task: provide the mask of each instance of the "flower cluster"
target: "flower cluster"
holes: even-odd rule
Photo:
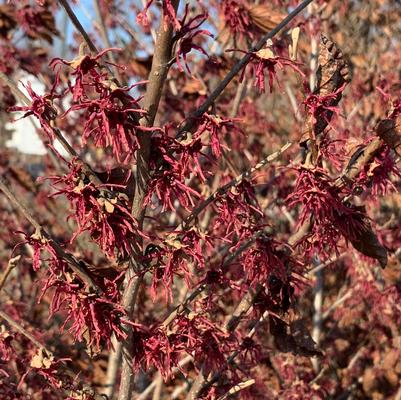
[[[106,148],[112,148],[113,154],[118,161],[126,163],[131,160],[139,146],[137,136],[139,130],[147,130],[140,126],[138,120],[146,112],[139,107],[138,99],[134,98],[127,92],[144,82],[137,83],[125,88],[118,87],[113,81],[109,79],[108,72],[103,69],[99,61],[107,52],[120,49],[107,49],[95,56],[83,55],[72,61],[67,61],[60,59],[54,59],[50,65],[55,69],[62,63],[75,69],[71,76],[75,76],[75,82],[69,85],[69,89],[73,97],[73,103],[62,118],[75,111],[84,110],[84,128],[82,136],[82,142],[84,146],[91,138],[97,147]],[[56,74],[60,74],[60,68]]]
[[[274,80],[277,73],[276,68],[284,69],[284,67],[289,67],[303,77],[305,75],[300,68],[300,63],[287,58],[275,55],[272,49],[267,47],[258,51],[250,53],[251,57],[250,68],[251,74],[255,77],[254,86],[258,88],[261,93],[264,93],[266,88],[265,79],[266,70],[268,74],[268,80],[270,89],[270,93],[272,93]],[[244,68],[241,79],[243,79],[245,72]]]
[[[339,245],[339,240],[342,236],[347,240],[354,240],[358,235],[366,226],[366,222],[365,217],[361,210],[346,203],[345,197],[351,193],[346,189],[338,187],[324,170],[318,167],[312,168],[306,168],[301,166],[294,168],[297,175],[294,191],[288,196],[286,200],[289,207],[300,206],[298,227],[305,223],[311,222],[312,228],[310,232],[302,239],[302,243],[298,243],[306,247],[307,253],[311,256],[315,250],[324,255],[329,255],[330,250],[334,250],[338,251]]]
[[[26,242],[33,246],[34,251],[33,260],[33,268],[37,271],[40,267],[41,253],[46,252],[49,256],[43,285],[40,297],[41,300],[50,289],[52,293],[52,298],[50,306],[50,315],[60,312],[66,312],[66,318],[63,324],[63,328],[69,323],[69,329],[75,340],[87,340],[87,345],[99,350],[104,344],[109,348],[112,334],[116,334],[119,338],[124,338],[125,334],[120,327],[120,319],[124,314],[124,310],[118,303],[120,296],[117,283],[119,276],[112,281],[104,279],[102,283],[103,291],[103,296],[88,291],[85,283],[69,269],[67,262],[58,255],[52,242],[38,232],[26,238]]]
[[[177,44],[176,55],[176,61],[178,66],[181,71],[183,71],[183,68],[179,58],[183,59],[185,66],[190,75],[191,72],[187,63],[187,54],[191,52],[192,48],[202,53],[206,56],[208,56],[207,52],[199,45],[194,43],[194,39],[199,36],[205,35],[208,36],[213,36],[208,30],[198,29],[205,21],[207,19],[207,15],[204,14],[198,15],[192,18],[187,22],[186,21],[189,11],[189,5],[187,4],[185,9],[185,13],[183,18],[181,22],[181,29],[175,34],[174,40]]]
[[[70,202],[73,210],[71,217],[75,219],[78,228],[72,240],[84,231],[88,231],[92,238],[109,258],[120,257],[125,258],[131,254],[132,245],[139,236],[144,236],[138,227],[138,223],[131,214],[131,207],[130,200],[124,192],[125,186],[106,183],[98,185],[92,182],[84,173],[80,164],[73,160],[70,164],[70,172],[66,175],[49,177],[52,181],[53,186],[59,190],[53,196],[65,195]],[[126,179],[129,180],[129,174]]]

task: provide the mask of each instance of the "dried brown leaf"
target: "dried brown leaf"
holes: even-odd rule
[[[284,14],[279,11],[271,5],[266,4],[257,5],[249,8],[248,12],[251,22],[260,29],[263,33],[267,33],[271,30],[277,25],[285,18],[286,14]]]
[[[287,323],[281,319],[270,315],[269,321],[270,323],[270,332],[274,337],[275,343],[278,349],[282,352],[290,352],[294,354],[308,357],[319,356],[323,355],[321,351],[317,348],[316,344],[311,337],[307,329],[303,320],[297,320]]]
[[[370,226],[366,225],[365,227],[358,232],[357,236],[350,240],[354,248],[364,255],[378,260],[382,268],[386,267],[388,260],[387,251],[380,243],[376,235],[373,231]]]

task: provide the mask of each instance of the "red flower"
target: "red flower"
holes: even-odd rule
[[[176,318],[174,322],[174,328],[180,336],[180,342],[187,353],[193,355],[198,368],[202,367],[203,371],[206,375],[213,371],[214,372],[226,367],[227,363],[226,358],[236,343],[235,338],[228,333],[222,330],[202,314],[192,315],[188,317],[182,315]]]
[[[164,23],[165,29],[170,22],[174,27],[174,29],[178,30],[182,27],[176,16],[176,13],[172,4],[170,0],[162,0],[162,6],[164,17]],[[145,26],[149,26],[149,22],[146,14],[149,8],[154,0],[148,0],[142,12],[137,15],[137,22]]]
[[[204,113],[199,119],[198,124],[198,128],[193,138],[199,138],[204,132],[208,132],[210,135],[210,145],[212,152],[216,158],[220,157],[222,153],[222,147],[224,147],[221,142],[224,134],[239,134],[243,132],[233,123],[241,120],[238,118],[223,118],[217,115],[215,115]]]
[[[384,145],[375,155],[372,161],[363,167],[356,179],[356,185],[360,185],[366,190],[370,189],[370,192],[375,196],[384,195],[391,191],[398,191],[391,180],[391,176],[401,178],[401,172],[392,154],[390,146]]]
[[[203,14],[202,15],[198,15],[192,18],[186,23],[186,19],[188,15],[189,9],[188,3],[185,8],[185,13],[183,18],[181,22],[181,28],[176,34],[173,40],[177,43],[176,56],[176,61],[178,66],[181,71],[184,71],[180,61],[180,57],[182,57],[185,65],[189,74],[191,72],[188,65],[186,56],[193,49],[197,50],[207,56],[209,55],[206,52],[201,46],[194,43],[194,37],[202,35],[213,36],[208,30],[196,29],[207,19],[207,15]]]
[[[142,83],[142,82],[123,89],[119,88],[112,90],[106,87],[102,87],[98,86],[99,98],[93,99],[81,99],[79,103],[71,106],[65,115],[74,111],[85,110],[85,123],[82,138],[83,146],[87,143],[90,138],[93,138],[95,146],[103,148],[111,147],[114,155],[119,162],[128,162],[133,156],[139,146],[137,138],[137,134],[138,130],[149,130],[138,125],[137,119],[146,112],[140,108],[137,100],[127,94],[131,88]]]
[[[246,65],[250,66],[251,73],[255,78],[254,86],[258,88],[260,92],[265,92],[265,72],[268,71],[270,92],[271,94],[273,90],[273,83],[276,76],[276,67],[282,69],[286,66],[288,66],[303,77],[305,76],[299,67],[301,64],[297,62],[281,56],[275,56],[273,50],[268,47],[258,51],[249,53],[242,50],[227,50],[230,51],[237,51],[251,55],[251,61]],[[243,80],[246,68],[244,69],[240,79]]]
[[[109,48],[104,50],[95,56],[85,55],[81,55],[72,61],[68,61],[60,58],[55,58],[50,62],[50,66],[54,69],[62,64],[72,67],[75,71],[71,74],[75,77],[74,85],[70,86],[70,90],[73,96],[73,101],[76,102],[83,98],[86,98],[86,92],[95,85],[96,86],[103,86],[108,77],[107,72],[101,71],[99,60],[108,52],[113,51],[122,51],[118,48]],[[59,70],[57,70],[55,75],[59,76]]]
[[[342,235],[347,241],[357,237],[357,232],[360,232],[366,224],[364,214],[355,207],[348,205],[343,199],[351,193],[348,190],[335,185],[334,181],[320,168],[316,167],[312,169],[300,166],[295,168],[298,175],[293,192],[286,199],[290,208],[296,205],[301,205],[298,226],[302,225],[306,220],[312,217],[313,221],[311,232],[305,237],[302,240],[308,254],[311,256],[314,250],[323,255],[329,255],[330,250],[334,249],[338,252],[339,240]]]
[[[226,25],[234,35],[238,34],[252,37],[251,30],[252,32],[252,25],[250,19],[249,14],[245,6],[244,1],[238,0],[224,0],[219,3],[220,9],[224,19]]]
[[[131,254],[131,246],[138,236],[144,236],[139,230],[137,222],[131,214],[130,210],[131,208],[130,201],[125,193],[123,193],[124,186],[120,185],[106,184],[97,186],[86,177],[82,170],[81,166],[76,164],[74,160],[70,163],[70,171],[67,175],[60,177],[48,177],[53,181],[53,185],[60,189],[53,196],[64,194],[69,200],[74,211],[70,216],[76,220],[78,227],[73,239],[85,230],[89,231],[91,238],[95,241],[108,257],[115,258],[116,256],[124,258]]]
[[[4,362],[9,361],[14,351],[12,347],[11,343],[14,338],[12,334],[11,334],[5,330],[4,326],[0,326],[0,360]]]
[[[27,106],[14,106],[9,108],[8,111],[26,111],[22,118],[24,118],[33,115],[39,120],[41,126],[51,140],[54,140],[53,130],[50,125],[50,121],[54,120],[57,116],[57,112],[52,105],[52,101],[55,97],[54,93],[55,85],[50,94],[46,94],[41,96],[34,92],[29,82],[28,84],[24,86],[32,100],[31,105]]]

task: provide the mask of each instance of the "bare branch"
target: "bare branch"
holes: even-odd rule
[[[49,241],[52,247],[56,251],[57,256],[65,260],[70,266],[73,271],[85,282],[94,290],[99,293],[102,292],[101,288],[95,284],[95,283],[82,266],[79,262],[72,254],[65,252],[58,242],[49,235],[40,224],[32,215],[28,210],[26,206],[22,204],[8,188],[5,181],[0,177],[0,189],[7,197],[11,202],[20,212],[31,224],[35,228],[36,232]]]
[[[58,0],[61,5],[65,10],[74,26],[82,36],[89,48],[91,52],[98,54],[99,52],[98,50],[83,27],[70,6],[68,2],[68,0]]]
[[[300,4],[272,30],[262,37],[249,51],[244,57],[235,64],[225,77],[199,108],[190,115],[187,122],[180,130],[177,135],[177,139],[183,138],[186,134],[186,132],[190,131],[194,124],[197,118],[203,115],[220,95],[232,80],[250,61],[252,57],[251,53],[259,50],[266,44],[267,40],[271,39],[287,25],[314,0],[305,0]]]
[[[14,257],[9,260],[8,265],[6,269],[2,275],[0,279],[0,291],[2,290],[5,284],[8,277],[13,269],[17,267],[21,259],[21,255],[17,255],[19,256]]]

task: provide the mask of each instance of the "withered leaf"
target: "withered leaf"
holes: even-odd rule
[[[314,90],[314,95],[325,96],[335,93],[337,91],[350,81],[349,69],[347,63],[344,58],[343,54],[336,44],[323,35],[321,35],[320,41],[318,61],[318,67],[316,73],[316,86]],[[334,111],[328,110],[315,118],[311,113],[306,122],[306,128],[300,140],[301,147],[311,147],[313,158],[317,159],[317,145],[316,140],[319,135],[325,130],[333,116]],[[336,107],[340,101],[342,96],[341,91],[326,103],[326,107]],[[310,142],[311,146],[305,144]]]
[[[316,74],[317,82],[316,91],[319,95],[324,96],[334,92],[350,81],[349,69],[342,52],[332,40],[328,39],[325,35],[321,35],[320,42],[318,62],[318,68]],[[340,95],[336,103],[337,104],[341,97]]]
[[[40,348],[38,351],[32,358],[30,365],[33,368],[42,369],[46,369],[50,368],[54,360],[54,356],[50,354],[47,354],[46,350],[44,348]]]
[[[274,28],[277,25],[285,18],[286,14],[280,12],[275,9],[270,5],[266,4],[258,5],[248,8],[248,14],[252,23],[260,29],[264,33],[268,32]]]
[[[358,232],[356,237],[349,239],[355,249],[361,253],[367,256],[378,260],[382,268],[386,267],[388,260],[387,251],[380,243],[376,235],[373,231],[369,225],[365,225],[363,229]]]
[[[308,357],[319,356],[323,355],[321,351],[317,348],[316,344],[311,337],[305,325],[303,320],[296,320],[288,324],[284,321],[274,316],[270,315],[269,318],[270,333],[274,336],[275,343],[278,349],[282,352],[290,352],[294,354]]]
[[[400,127],[401,123],[401,118],[400,116],[395,120],[390,118],[381,120],[376,127],[376,133],[386,144],[392,148],[398,153],[398,149],[401,145],[401,131]]]

